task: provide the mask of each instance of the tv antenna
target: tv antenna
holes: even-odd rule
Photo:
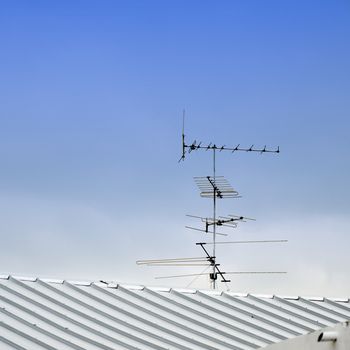
[[[212,218],[205,218],[199,217],[205,224],[205,229],[202,230],[191,227],[186,228],[202,231],[212,234],[212,259],[210,260],[212,268],[210,275],[210,279],[212,284],[212,288],[216,289],[216,283],[217,275],[221,276],[223,282],[228,282],[221,271],[218,269],[216,261],[216,247],[217,243],[216,238],[217,235],[224,235],[216,230],[217,226],[227,226],[233,228],[237,227],[237,222],[251,219],[238,216],[221,217],[217,218],[217,200],[227,198],[240,198],[239,194],[232,187],[224,177],[216,175],[216,156],[217,152],[228,151],[232,153],[237,152],[253,152],[262,154],[265,153],[280,153],[279,145],[276,149],[270,149],[265,146],[261,148],[255,148],[253,144],[249,147],[242,147],[238,144],[232,147],[224,145],[219,146],[211,142],[205,145],[195,140],[191,144],[186,143],[185,134],[185,111],[183,111],[182,142],[182,154],[179,162],[185,160],[187,154],[199,150],[212,151],[212,176],[200,177],[193,178],[200,190],[201,197],[208,198],[212,198],[213,202],[213,214]],[[209,256],[208,252],[205,248],[203,243],[198,243],[204,251]],[[283,241],[268,241],[268,243],[280,243]],[[213,227],[210,232],[209,227]]]
[[[168,278],[209,276],[212,289],[216,289],[218,276],[221,278],[221,282],[227,283],[231,281],[225,277],[228,275],[249,274],[284,274],[284,271],[237,271],[225,272],[221,270],[220,265],[216,261],[216,246],[219,244],[239,244],[272,243],[285,243],[289,241],[285,240],[256,240],[234,241],[216,241],[216,235],[227,236],[227,233],[217,232],[217,227],[235,229],[239,223],[254,220],[254,219],[243,216],[232,215],[222,216],[217,216],[217,200],[229,198],[242,198],[239,194],[229,183],[224,177],[216,175],[216,158],[217,152],[228,151],[232,153],[239,152],[272,153],[280,153],[279,146],[275,149],[270,149],[265,146],[261,148],[256,148],[252,145],[246,148],[242,147],[238,144],[232,148],[225,145],[219,146],[212,142],[206,145],[195,140],[191,143],[187,144],[185,138],[185,111],[183,111],[182,142],[182,154],[179,162],[185,160],[187,155],[194,151],[203,150],[208,151],[212,151],[212,175],[203,177],[193,177],[200,191],[200,196],[204,198],[211,198],[213,202],[213,210],[212,217],[206,217],[191,215],[187,215],[188,217],[199,220],[204,224],[204,228],[198,228],[191,226],[186,226],[186,228],[212,235],[212,242],[200,242],[195,244],[201,247],[205,255],[204,257],[193,257],[162,259],[140,260],[136,262],[139,265],[154,266],[181,266],[185,267],[204,266],[205,270],[201,273],[183,274],[177,275],[156,277],[156,279],[163,279]],[[206,248],[207,245],[212,246],[212,254]],[[210,268],[212,272],[204,272]]]

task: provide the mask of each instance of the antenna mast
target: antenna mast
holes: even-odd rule
[[[215,152],[215,148],[213,151],[213,184],[212,182],[213,188],[213,217],[214,221],[213,228],[213,258],[214,260],[213,265],[213,269],[211,277],[212,284],[212,288],[215,289],[216,287],[216,275],[215,275],[217,267],[216,266],[216,228],[217,224],[216,223],[216,195],[217,197],[216,188],[216,169]],[[204,248],[203,246],[200,247]]]

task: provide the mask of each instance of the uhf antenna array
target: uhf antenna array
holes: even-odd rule
[[[202,177],[193,177],[200,191],[200,196],[204,198],[211,198],[213,201],[213,212],[212,217],[206,217],[191,215],[187,215],[188,217],[200,220],[204,225],[202,229],[190,226],[186,226],[186,228],[206,233],[212,235],[212,242],[199,242],[195,244],[201,247],[205,255],[204,257],[177,258],[169,259],[165,259],[141,260],[137,261],[137,265],[156,266],[184,266],[188,267],[201,266],[205,266],[205,270],[201,273],[156,277],[156,279],[195,276],[209,276],[212,288],[216,288],[218,276],[221,278],[221,282],[227,283],[231,281],[225,277],[228,275],[247,274],[276,274],[287,273],[282,271],[239,271],[225,272],[221,270],[216,260],[216,246],[219,244],[241,244],[264,243],[284,243],[288,240],[269,240],[225,241],[216,242],[216,235],[227,236],[227,233],[217,232],[217,226],[231,228],[236,228],[238,223],[256,219],[235,215],[217,216],[217,200],[228,198],[241,198],[239,194],[229,183],[223,176],[216,176],[216,153],[224,151],[237,152],[276,153],[280,153],[279,146],[275,150],[266,148],[266,144],[263,148],[254,148],[254,144],[248,148],[240,147],[240,143],[234,147],[221,146],[211,143],[204,145],[200,142],[194,141],[190,144],[186,144],[184,131],[185,119],[185,111],[183,117],[182,140],[182,154],[179,162],[185,160],[187,154],[199,150],[212,151],[213,155],[213,175]],[[212,254],[206,249],[205,245],[212,245]],[[208,273],[204,273],[208,268],[212,270]]]

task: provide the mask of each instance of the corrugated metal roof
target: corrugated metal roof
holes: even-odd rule
[[[305,298],[299,297],[264,296],[223,292],[188,290],[107,284],[98,282],[86,283],[60,280],[30,279],[8,276],[1,276],[0,281],[0,337],[1,349],[45,349],[52,350],[89,349],[170,350],[241,350],[255,349],[303,334],[350,319],[350,299]]]

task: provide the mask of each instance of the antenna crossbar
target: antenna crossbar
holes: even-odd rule
[[[241,145],[239,144],[234,147],[226,147],[226,145],[221,146],[217,146],[214,144],[212,145],[211,143],[206,146],[204,145],[202,146],[200,141],[199,145],[195,140],[192,144],[184,144],[184,148],[190,150],[188,151],[200,150],[198,149],[211,150],[226,151],[230,151],[233,153],[237,151],[246,152],[268,153],[280,153],[279,145],[276,149],[268,149],[266,145],[262,148],[254,148],[254,144],[247,148],[243,148],[239,146]]]
[[[255,274],[253,275],[260,274],[285,274],[288,272],[284,271],[233,271],[229,272],[222,272],[222,275],[240,275]],[[209,273],[195,273],[193,274],[185,274],[166,276],[159,276],[154,278],[157,279],[161,279],[178,278],[185,277],[204,276],[208,276],[211,274]]]
[[[169,267],[174,266],[211,266],[211,264],[208,259],[207,257],[191,257],[187,258],[180,258],[158,259],[140,260],[136,261],[137,266],[138,265],[153,266],[165,266]]]
[[[148,264],[145,265],[149,266],[165,266],[170,267],[174,266],[181,267],[189,267],[206,266],[211,266],[210,264],[206,263],[152,263]]]
[[[164,276],[160,276],[154,278],[156,279],[162,279],[175,278],[186,277],[203,276],[207,276],[210,274],[208,273],[196,273],[192,274],[182,274],[178,275]]]
[[[263,154],[264,153],[280,153],[279,145],[276,149],[268,149],[266,145],[262,148],[255,148],[253,144],[249,147],[245,147],[247,148],[240,147],[240,144],[234,147],[226,147],[225,145],[221,146],[212,145],[212,143],[210,143],[206,146],[201,144],[201,142],[197,144],[196,140],[190,144],[186,144],[184,141],[184,135],[185,137],[184,133],[182,137],[183,137],[182,152],[183,150],[182,156],[179,161],[184,160],[185,160],[185,157],[186,153],[191,153],[192,151],[201,150],[215,150],[220,152],[223,151],[228,151],[232,153],[237,152],[251,152]]]
[[[189,226],[185,226],[185,228],[201,232],[206,233],[213,234],[214,232],[207,230],[205,230]],[[229,235],[224,233],[215,232],[216,235],[227,236]]]
[[[287,272],[285,271],[234,271],[230,272],[226,272],[225,274],[230,275],[249,274],[287,274]]]
[[[215,242],[216,245],[221,244],[246,244],[265,243],[286,243],[289,241],[287,240],[248,240],[244,241],[229,241]],[[213,245],[213,242],[202,242],[199,244],[208,245]]]
[[[190,144],[186,143],[185,136],[185,111],[183,111],[182,139],[182,153],[179,163],[182,159],[184,162],[187,153],[191,153],[192,151],[203,150],[207,151],[211,149],[214,153],[217,151],[221,152],[224,151],[228,151],[232,153],[239,152],[251,152],[263,154],[266,153],[280,153],[279,145],[276,149],[271,149],[266,146],[257,148],[252,145],[249,147],[241,147],[239,143],[236,146],[228,147],[226,145],[222,145],[218,146],[214,143],[210,142],[210,143],[206,145],[202,145],[202,142],[197,143],[196,139]]]
[[[204,257],[188,257],[184,258],[177,258],[159,259],[155,259],[141,260],[137,260],[136,263],[138,265],[144,265],[162,263],[170,263],[189,262],[201,262],[206,261],[208,260]]]

